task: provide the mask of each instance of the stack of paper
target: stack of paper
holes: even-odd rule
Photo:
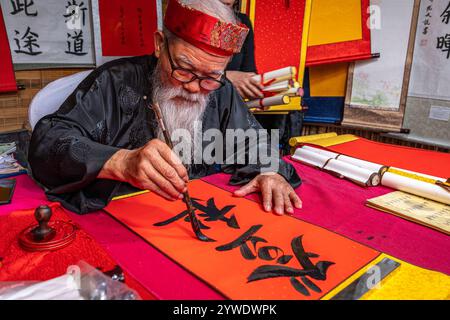
[[[16,152],[16,146],[14,142],[12,143],[8,143],[0,144],[0,178],[3,178],[16,175],[27,171],[20,165],[14,157],[14,153]]]
[[[288,67],[273,71],[260,75],[253,76],[253,78],[258,81],[264,86],[263,91],[265,98],[252,100],[247,102],[247,106],[252,109],[261,109],[263,110],[269,107],[279,105],[285,105],[290,103],[292,97],[299,97],[303,95],[303,91],[300,87],[300,84],[295,80],[296,76],[296,67]]]

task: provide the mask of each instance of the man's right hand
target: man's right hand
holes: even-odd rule
[[[105,179],[109,179],[127,182],[138,188],[152,191],[170,200],[182,199],[182,194],[187,188],[186,184],[189,180],[187,171],[181,161],[169,147],[165,143],[158,139],[153,139],[144,146],[139,149],[131,150],[122,149],[117,152],[106,162],[97,178]]]

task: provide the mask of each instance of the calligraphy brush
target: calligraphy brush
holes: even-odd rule
[[[184,198],[184,202],[186,203],[188,213],[192,228],[196,236],[199,240],[207,242],[212,242],[216,240],[210,238],[203,234],[200,228],[199,222],[195,214],[195,210],[192,203],[188,190],[183,193]],[[163,117],[158,103],[154,103],[152,106],[159,125],[163,133],[164,138],[167,145],[173,150],[173,144],[168,131]]]

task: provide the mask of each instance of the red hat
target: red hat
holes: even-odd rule
[[[238,24],[228,23],[183,4],[178,0],[170,0],[166,12],[164,22],[165,27],[171,32],[180,38],[201,49],[210,53],[225,56],[230,56],[240,51],[249,30],[244,24]]]

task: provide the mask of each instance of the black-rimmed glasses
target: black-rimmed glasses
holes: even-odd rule
[[[174,63],[171,56],[170,52],[167,38],[165,38],[165,43],[172,71],[171,74],[172,77],[182,83],[186,84],[199,79],[199,83],[200,87],[207,91],[211,91],[216,90],[220,88],[226,84],[222,79],[222,75],[220,79],[215,79],[211,77],[202,77],[197,75],[191,71],[180,67],[177,67]]]

